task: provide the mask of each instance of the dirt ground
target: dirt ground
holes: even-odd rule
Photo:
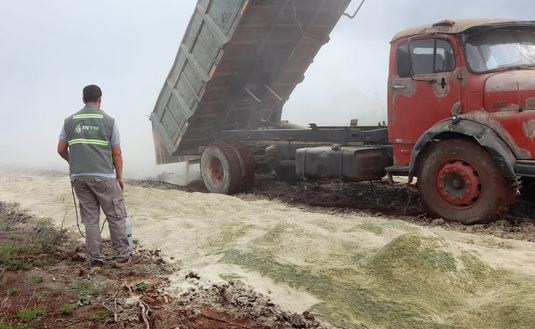
[[[307,312],[300,314],[285,312],[265,297],[238,281],[228,284],[207,286],[201,283],[198,274],[191,272],[186,277],[192,287],[177,297],[166,293],[169,273],[179,270],[174,265],[166,264],[158,250],[138,250],[144,254],[144,261],[133,266],[120,269],[108,264],[104,266],[102,271],[90,271],[83,246],[65,232],[48,231],[46,245],[50,247],[49,239],[55,240],[53,250],[44,250],[36,245],[24,252],[5,259],[5,250],[14,245],[26,249],[27,236],[35,242],[48,229],[35,218],[19,210],[17,206],[0,202],[0,250],[2,254],[0,261],[0,291],[3,296],[0,302],[0,329],[58,328],[179,328],[184,329],[247,328],[251,329],[270,328],[327,328],[315,320],[314,316]],[[107,258],[112,258],[111,244],[109,240],[104,240],[104,253]]]
[[[169,275],[178,271],[177,265],[168,264],[159,250],[140,250],[145,254],[144,262],[121,270],[108,263],[100,272],[89,272],[83,244],[72,238],[53,252],[30,252],[19,255],[14,259],[32,268],[12,270],[5,263],[0,266],[0,291],[3,295],[0,306],[0,329],[9,328],[247,328],[328,328],[308,312],[296,313],[283,310],[269,299],[239,281],[226,284],[206,284],[197,273],[191,272],[185,276],[191,287],[178,295],[168,293]],[[275,200],[312,212],[334,214],[368,214],[406,221],[421,226],[439,226],[448,230],[535,242],[535,205],[519,198],[497,222],[483,225],[466,226],[430,217],[421,203],[417,190],[412,186],[393,186],[384,181],[379,182],[345,183],[334,180],[301,181],[289,184],[280,180],[273,174],[257,176],[253,193],[236,195],[244,201]],[[0,203],[0,244],[19,244],[23,236],[39,236],[41,229],[34,224],[37,219],[21,211],[16,205]],[[184,187],[153,180],[128,180],[128,185],[167,190],[208,193],[200,181]],[[109,241],[105,241],[106,258],[113,258]],[[25,319],[23,311],[37,314],[33,320]]]

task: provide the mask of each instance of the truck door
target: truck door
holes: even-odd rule
[[[409,165],[411,153],[414,145],[423,133],[438,122],[451,116],[459,110],[461,103],[461,80],[454,50],[455,39],[447,35],[435,35],[423,37],[414,37],[400,41],[392,45],[389,84],[389,106],[388,110],[389,118],[389,141],[394,144],[394,166],[405,166]]]

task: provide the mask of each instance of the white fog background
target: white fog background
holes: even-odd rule
[[[56,154],[57,140],[65,117],[83,107],[81,89],[92,82],[103,89],[102,109],[117,119],[121,135],[126,178],[144,178],[179,169],[179,164],[155,166],[151,127],[148,118],[173,62],[183,35],[196,4],[194,0],[0,0],[0,108],[1,114],[0,145],[0,169],[9,167],[67,171],[67,163]],[[445,1],[423,0],[367,0],[354,20],[343,17],[332,33],[330,42],[324,46],[285,106],[282,118],[300,124],[317,123],[321,125],[348,125],[351,118],[359,118],[359,124],[375,124],[386,119],[386,88],[388,69],[389,42],[394,34],[403,29],[446,19],[475,18],[508,18],[524,20],[535,20],[535,3],[531,0],[455,0]],[[362,0],[354,0],[347,11],[352,14]]]

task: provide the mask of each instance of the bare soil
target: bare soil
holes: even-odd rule
[[[163,260],[159,250],[138,250],[144,253],[144,260],[139,264],[119,270],[111,263],[106,263],[102,271],[90,272],[83,245],[72,237],[55,252],[30,252],[19,255],[15,259],[29,266],[49,261],[51,265],[33,267],[27,270],[11,270],[4,264],[0,264],[0,292],[4,296],[0,302],[0,328],[215,328],[327,328],[307,312],[300,314],[283,311],[267,298],[238,281],[227,284],[215,284],[205,285],[197,273],[189,273],[187,279],[193,287],[179,294],[169,293],[168,276],[179,269]],[[497,222],[481,225],[468,226],[430,217],[423,206],[415,186],[394,186],[385,181],[352,183],[330,180],[299,181],[289,185],[274,174],[257,176],[253,193],[236,195],[243,200],[278,200],[309,211],[340,214],[362,213],[404,220],[421,226],[440,226],[446,229],[535,242],[535,204],[519,198]],[[16,206],[0,203],[0,244],[20,244],[22,236],[39,235],[39,226],[35,224],[36,219],[19,210]],[[133,180],[127,184],[151,188],[179,190],[208,193],[201,181],[182,187],[157,181]],[[32,320],[22,320],[21,311],[44,311]],[[105,241],[105,253],[108,259],[112,259],[110,243]]]

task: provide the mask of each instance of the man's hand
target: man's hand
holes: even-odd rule
[[[68,162],[70,161],[70,157],[68,149],[68,144],[64,142],[60,141],[59,140],[57,150],[60,156]]]
[[[122,191],[124,192],[125,188],[125,186],[124,179],[122,178],[117,178],[117,180],[119,184]]]

